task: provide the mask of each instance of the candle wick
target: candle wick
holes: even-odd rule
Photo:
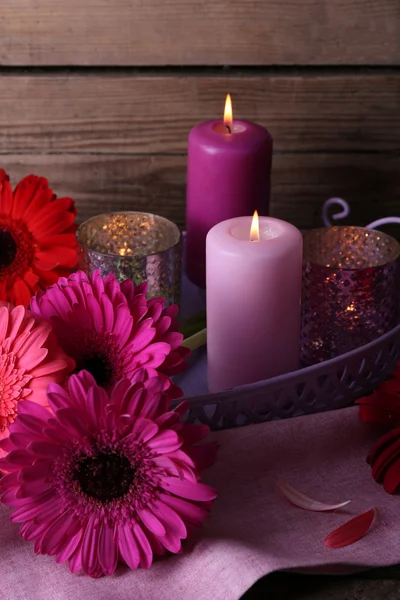
[[[230,134],[232,133],[231,128],[230,126],[226,124],[225,126],[227,129],[229,134]]]

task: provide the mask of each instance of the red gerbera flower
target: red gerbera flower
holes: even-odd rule
[[[75,234],[76,227],[75,223],[76,211],[73,200],[69,198],[56,198],[46,179],[31,174],[20,181],[13,193],[6,171],[0,169],[0,300],[9,301],[16,305],[28,306],[32,295],[38,290],[56,282],[60,276],[68,275],[77,263],[77,246]]]
[[[360,406],[360,417],[362,421],[375,424],[384,425],[400,425],[400,363],[398,363],[396,370],[390,378],[384,382],[369,396],[362,397],[355,402]]]
[[[367,463],[372,467],[372,476],[378,483],[382,483],[385,491],[391,494],[397,491],[400,485],[400,426],[388,432],[377,441],[371,449],[367,458]]]
[[[371,465],[373,477],[378,483],[382,483],[386,492],[393,494],[400,486],[400,369],[399,362],[395,371],[391,377],[380,385],[370,396],[360,398],[356,403],[360,405],[360,417],[362,421],[379,425],[392,425],[397,426],[382,436],[371,449],[366,461]]]

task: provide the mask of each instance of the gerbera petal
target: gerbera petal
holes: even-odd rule
[[[103,316],[104,326],[104,330],[108,332],[112,332],[114,328],[114,310],[113,305],[111,301],[106,294],[102,294],[101,299],[101,305]]]
[[[59,247],[69,247],[74,248],[77,242],[76,239],[76,235],[72,233],[62,233],[58,234],[46,236],[41,237],[40,243],[42,248],[46,248],[54,246]]]
[[[166,334],[169,329],[171,325],[171,321],[172,321],[171,317],[165,316],[158,320],[157,319],[156,315],[154,315],[153,318],[157,323],[156,325],[157,335],[160,336]],[[161,307],[162,306],[158,305],[159,309],[159,314],[161,314]]]
[[[43,420],[42,415],[38,416],[34,413],[34,409],[31,411],[29,411],[30,405],[30,400],[25,400],[24,406],[21,406],[22,409],[19,415],[18,420],[14,425],[10,427],[10,431],[14,431],[14,427],[17,433],[19,431],[23,432],[27,432],[31,434],[36,434],[41,431],[44,424]]]
[[[383,486],[385,491],[390,494],[394,494],[398,488],[400,484],[400,458],[398,458],[392,462],[388,468],[384,476],[383,482]]]
[[[11,519],[14,522],[20,522],[35,518],[37,520],[40,515],[48,509],[57,511],[58,507],[55,501],[56,496],[53,490],[47,489],[42,494],[30,499],[30,502],[26,501],[23,504],[16,508],[12,514]],[[3,496],[1,501],[4,502]]]
[[[39,480],[43,481],[51,475],[52,471],[52,461],[44,460],[35,460],[34,465],[23,468],[19,473],[19,480],[22,484]]]
[[[17,487],[19,484],[19,473],[17,472],[7,474],[0,479],[0,492],[9,488]]]
[[[194,483],[186,480],[182,481],[174,477],[163,477],[160,486],[175,495],[189,500],[200,501],[210,501],[216,498],[216,490],[205,484],[201,483]]]
[[[100,565],[98,558],[99,529],[95,522],[95,518],[91,517],[88,522],[83,536],[81,556],[83,570],[86,574],[91,575],[97,570]]]
[[[139,524],[135,524],[133,531],[136,539],[139,551],[140,559],[140,564],[142,568],[147,569],[151,567],[153,556],[151,547],[149,542],[142,529]]]
[[[24,275],[24,279],[29,288],[34,292],[38,289],[39,276],[35,273],[29,268],[25,271]]]
[[[136,353],[138,353],[151,344],[156,335],[156,331],[154,328],[150,328],[138,335],[135,335],[131,344],[130,343],[131,348],[134,348]]]
[[[124,414],[119,416],[116,422],[116,431],[118,435],[122,438],[125,437],[132,428],[133,421],[134,419],[132,415],[126,414]]]
[[[75,219],[75,214],[66,212],[58,212],[49,214],[39,222],[34,225],[34,231],[35,235],[39,236],[44,235],[53,235],[61,232],[66,230],[74,223]]]
[[[27,445],[28,450],[35,454],[37,457],[44,458],[57,458],[58,455],[62,453],[62,446],[57,447],[53,442],[41,441],[34,441]]]
[[[178,435],[174,431],[170,430],[166,430],[161,432],[150,441],[148,445],[152,450],[161,453],[172,452],[177,449],[181,447],[182,443]]]
[[[160,500],[165,504],[170,507],[175,511],[183,518],[187,521],[195,525],[198,525],[206,519],[208,515],[208,511],[204,507],[194,504],[183,499],[178,497],[167,494],[162,493],[160,496]]]
[[[22,179],[16,187],[14,192],[13,215],[14,218],[19,218],[23,217],[25,221],[29,221],[32,216],[36,215],[39,210],[52,199],[53,195],[52,190],[48,188],[48,183],[46,179],[32,175],[28,175]]]
[[[54,360],[49,359],[46,361],[31,369],[31,375],[34,377],[41,377],[47,375],[56,374],[64,371],[71,372],[75,366],[75,362],[67,357]],[[58,377],[54,376],[55,381],[57,381]]]
[[[213,465],[215,461],[219,446],[217,442],[213,442],[197,446],[191,446],[186,449],[185,453],[182,452],[179,458],[183,458],[183,455],[186,454],[191,462],[195,465],[197,469],[202,470],[206,469]]]
[[[157,501],[152,506],[152,511],[159,519],[164,525],[166,530],[170,531],[182,539],[186,538],[187,534],[187,530],[185,525],[181,517],[172,508],[168,506],[163,502]]]
[[[118,540],[120,553],[122,558],[129,567],[134,570],[139,566],[140,560],[140,556],[138,544],[135,537],[133,533],[133,527],[130,523],[126,523],[120,525],[118,529]]]
[[[71,555],[69,559],[69,566],[71,573],[78,573],[82,568],[82,551],[83,541],[86,530],[82,530],[80,539],[74,551]]]
[[[165,546],[166,549],[175,554],[180,552],[181,550],[181,541],[180,537],[173,532],[168,532],[164,537],[160,538],[161,543]]]
[[[70,536],[74,536],[76,532],[73,527],[75,523],[78,523],[78,531],[80,527],[73,510],[69,509],[61,514],[59,516],[48,528],[42,538],[41,543],[41,551],[46,554],[56,554],[61,547],[62,541]]]
[[[105,575],[112,575],[117,567],[118,557],[117,546],[114,540],[114,527],[109,525],[106,521],[104,521],[100,526],[100,533],[98,543],[98,558]]]
[[[35,540],[35,538],[39,537],[41,538],[43,534],[47,527],[47,524],[38,524],[33,521],[27,521],[21,528],[20,533],[26,541],[30,541]]]
[[[39,355],[40,351],[46,351],[46,352],[42,359],[47,355],[48,349],[42,347],[48,338],[51,328],[48,324],[38,327],[37,327],[29,333],[17,353],[19,360],[20,367],[24,369],[33,369],[37,364],[37,355]]]
[[[0,498],[2,503],[8,506],[16,507],[19,506],[24,505],[26,501],[25,499],[17,499],[16,496],[17,489],[13,488],[10,488],[0,494]]]
[[[66,541],[64,546],[60,550],[56,557],[56,562],[61,563],[69,559],[75,551],[81,541],[82,537],[82,526],[77,533]]]
[[[9,320],[9,310],[10,309],[5,306],[1,306],[0,309],[0,341],[2,341],[5,339],[7,332]]]
[[[117,337],[118,343],[119,348],[123,348],[129,337],[131,332],[133,321],[129,311],[128,307],[122,305],[117,308],[115,315],[115,320],[112,333]]]
[[[53,269],[61,264],[65,268],[71,269],[75,267],[77,263],[77,253],[75,248],[62,247],[52,246],[47,249],[36,252],[36,256],[37,260],[41,263],[46,263],[51,264]]]
[[[199,424],[187,424],[179,423],[173,427],[178,433],[186,445],[193,445],[199,443],[209,435],[210,429],[207,425]]]
[[[4,439],[0,440],[0,449],[6,453],[10,452],[12,450],[16,448],[9,438],[2,438]]]
[[[165,528],[159,520],[150,510],[144,508],[138,510],[138,514],[144,525],[153,533],[158,536],[165,536],[166,532]]]
[[[75,401],[77,406],[85,406],[88,394],[89,388],[86,382],[84,377],[71,376],[68,382],[68,387],[69,395],[65,392],[62,394],[63,398],[59,397],[57,401],[61,408],[61,404],[65,407],[71,404],[71,398]],[[93,378],[91,385],[95,385]],[[50,392],[49,397],[53,396]]]
[[[14,340],[18,334],[19,331],[22,324],[26,318],[26,312],[23,306],[17,306],[12,309],[9,315],[9,327],[8,337],[12,340]]]
[[[32,230],[37,229],[42,226],[43,222],[53,218],[57,215],[69,212],[72,205],[72,201],[68,198],[64,198],[56,199],[53,197],[51,201],[47,203],[47,205],[42,206],[30,219]]]
[[[79,417],[74,409],[69,407],[67,408],[63,408],[58,410],[56,414],[59,421],[63,426],[73,431],[76,436],[81,437],[85,437],[87,433],[85,428],[85,424],[80,421]]]
[[[2,459],[0,463],[0,468],[1,468],[7,471],[11,471],[31,464],[33,459],[33,455],[29,452],[24,449],[19,449],[17,450],[13,450],[9,452],[6,459]]]
[[[198,478],[198,471],[192,467],[178,460],[175,460],[174,454],[177,454],[174,452],[166,454],[157,456],[153,459],[156,464],[163,469],[167,475],[171,475],[177,477],[181,479],[186,479],[190,481],[197,482]]]
[[[130,435],[125,439],[129,443],[139,441],[146,442],[152,438],[158,432],[158,428],[156,424],[149,420],[139,417],[135,421]]]
[[[12,207],[12,189],[10,184],[8,180],[8,177],[3,170],[1,170],[0,177],[0,212],[6,216],[10,214]]]
[[[26,283],[21,278],[16,278],[13,284],[13,295],[12,299],[15,304],[20,305],[24,307],[28,307],[30,302],[31,295],[32,295],[30,290]]]
[[[42,494],[50,488],[50,484],[46,483],[45,479],[38,479],[33,481],[22,483],[17,492],[16,495],[17,498],[25,498],[37,496]]]
[[[91,423],[94,428],[99,425],[99,417],[108,399],[104,394],[99,394],[95,393],[95,388],[91,387],[89,390],[83,406],[86,404],[88,418],[88,422]]]
[[[173,411],[169,411],[164,413],[156,418],[156,422],[159,426],[164,428],[169,427],[173,425],[179,421],[189,409],[189,401],[185,401],[180,403],[177,407],[175,407]]]
[[[146,368],[156,368],[160,366],[170,351],[169,345],[162,342],[153,343],[147,347],[135,356],[135,363],[137,367],[146,365]]]
[[[99,305],[99,304],[92,294],[87,297],[87,303],[92,322],[93,329],[98,332],[102,332],[104,329],[103,314]]]

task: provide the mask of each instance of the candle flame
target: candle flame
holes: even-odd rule
[[[251,226],[250,233],[250,241],[255,242],[259,242],[260,240],[259,225],[259,219],[257,210],[255,210],[254,213]]]
[[[230,129],[231,129],[233,121],[233,118],[232,103],[230,94],[228,93],[226,97],[224,113],[224,125]]]
[[[131,254],[132,253],[132,249],[127,245],[126,241],[124,241],[124,247],[120,248],[119,251],[119,255],[122,256],[127,256]]]

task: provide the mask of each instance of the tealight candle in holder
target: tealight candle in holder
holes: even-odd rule
[[[400,244],[392,237],[380,231],[352,226],[338,226],[307,231],[304,236],[303,294],[302,309],[302,359],[305,364],[312,364],[329,359],[352,350],[374,340],[396,326],[399,320],[400,264]]]
[[[164,297],[167,305],[179,303],[181,276],[181,235],[177,226],[166,218],[153,214],[138,212],[118,212],[98,215],[81,224],[77,232],[77,238],[82,251],[80,269],[89,274],[98,268],[103,276],[113,273],[120,282],[130,278],[136,285],[146,280],[149,284],[148,297]]]

